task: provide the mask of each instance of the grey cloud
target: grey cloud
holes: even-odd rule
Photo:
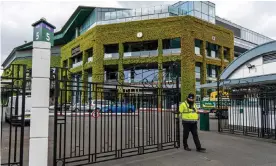
[[[1,25],[1,62],[11,52],[13,48],[19,45],[24,44],[24,40],[31,41],[32,39],[32,29],[31,24],[42,17],[44,17],[50,22],[57,27],[58,31],[64,24],[79,5],[94,6],[103,6],[116,7],[135,8],[153,6],[163,4],[172,4],[177,1],[118,1],[120,2],[113,1],[107,2],[109,3],[99,1],[83,2],[66,2],[2,2],[1,9],[2,24]],[[276,27],[276,14],[275,10],[276,2],[244,2],[242,3],[238,1],[232,2],[218,1],[214,1],[217,7],[217,15],[224,17],[231,21],[275,39],[276,37],[275,31]]]

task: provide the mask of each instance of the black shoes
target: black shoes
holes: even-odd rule
[[[192,150],[188,147],[184,147],[184,150],[189,151],[190,151]]]
[[[204,148],[200,148],[196,150],[199,152],[205,152],[207,150]]]
[[[207,150],[204,148],[200,148],[196,150],[199,152],[205,152]],[[192,150],[188,147],[184,147],[184,150],[189,151],[190,151]]]

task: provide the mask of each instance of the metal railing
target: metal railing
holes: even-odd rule
[[[153,50],[151,51],[144,51],[130,52],[126,52],[124,53],[124,57],[145,57],[156,56],[158,55],[158,51],[157,50]]]
[[[105,53],[104,55],[104,59],[118,59],[119,57],[119,53]]]
[[[72,66],[74,68],[82,65],[83,61],[79,61],[81,62],[73,63]]]
[[[180,55],[181,53],[181,48],[176,48],[172,49],[163,49],[163,54],[164,56],[171,55]]]

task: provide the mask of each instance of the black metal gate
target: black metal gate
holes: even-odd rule
[[[27,76],[28,75],[27,66],[25,65],[12,65],[7,69],[6,69],[4,74],[1,78],[1,165],[6,165],[8,166],[13,165],[17,165],[22,166],[24,162],[23,162],[28,156],[28,148],[24,148],[25,141],[28,141],[29,133],[25,134],[25,124],[30,119],[29,115],[26,110],[27,108],[25,104],[26,102],[26,93],[29,91],[26,88],[30,80]]]
[[[172,107],[175,103],[177,106],[180,100],[179,91],[179,82],[178,80],[172,84],[157,88],[154,84],[145,83],[135,86],[120,84],[109,84],[86,82],[81,82],[81,76],[72,74],[66,69],[56,68],[52,81],[55,86],[54,146],[54,160],[53,165],[84,165],[138,155],[160,151],[179,147],[179,122],[175,116],[178,111],[178,106]],[[169,91],[164,90],[169,87]]]
[[[218,96],[218,132],[229,132],[233,134],[239,134],[249,136],[264,138],[276,139],[275,129],[276,127],[276,85],[256,85],[247,83],[249,84],[244,85],[226,86],[220,86],[217,88],[221,91]],[[222,92],[227,93],[228,97],[223,97]]]

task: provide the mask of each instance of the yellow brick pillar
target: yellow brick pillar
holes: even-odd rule
[[[223,71],[225,66],[223,65],[225,65],[224,58],[224,48],[225,47],[221,46],[219,48],[219,57],[221,60],[221,64],[220,69],[218,74],[218,78],[222,72]]]
[[[229,49],[229,62],[232,62],[234,59],[234,48],[233,47]]]
[[[118,69],[118,84],[120,85],[124,84],[124,77],[125,79],[124,73],[123,60],[124,50],[123,43],[119,43],[119,54]],[[123,96],[122,97],[123,90],[123,86],[118,86],[118,98],[119,102],[121,100]]]
[[[205,48],[206,50],[206,41],[202,41],[202,43],[200,49],[201,54],[203,58],[203,60],[201,66],[200,78],[200,82],[201,84],[205,84],[207,83],[206,78],[207,80],[207,72],[206,57],[207,56],[206,53]],[[201,89],[201,98],[202,98],[207,95],[207,90],[205,89]]]
[[[88,102],[88,89],[87,85],[88,79],[88,72],[83,70],[82,73],[82,77],[81,79],[83,83],[82,84],[81,90],[82,94],[82,98],[81,99],[82,103]]]
[[[103,87],[102,83],[104,82],[104,48],[103,44],[99,43],[95,43],[94,46],[94,51],[92,69],[92,82],[97,84],[93,84],[93,89],[92,98],[95,99],[97,98],[98,100],[101,99],[102,85]],[[97,96],[96,95],[97,93]]]
[[[88,72],[84,70],[84,67],[85,65],[88,61],[88,55],[87,51],[83,51],[82,56],[82,79],[81,79],[83,83],[81,88],[82,94],[82,103],[87,102],[88,102],[88,89],[87,85],[88,87],[87,81],[88,83]]]
[[[194,42],[194,38],[188,31],[187,34],[182,37],[181,38],[181,100],[182,102],[186,99],[188,94],[191,93],[196,93],[195,88],[195,61]]]

